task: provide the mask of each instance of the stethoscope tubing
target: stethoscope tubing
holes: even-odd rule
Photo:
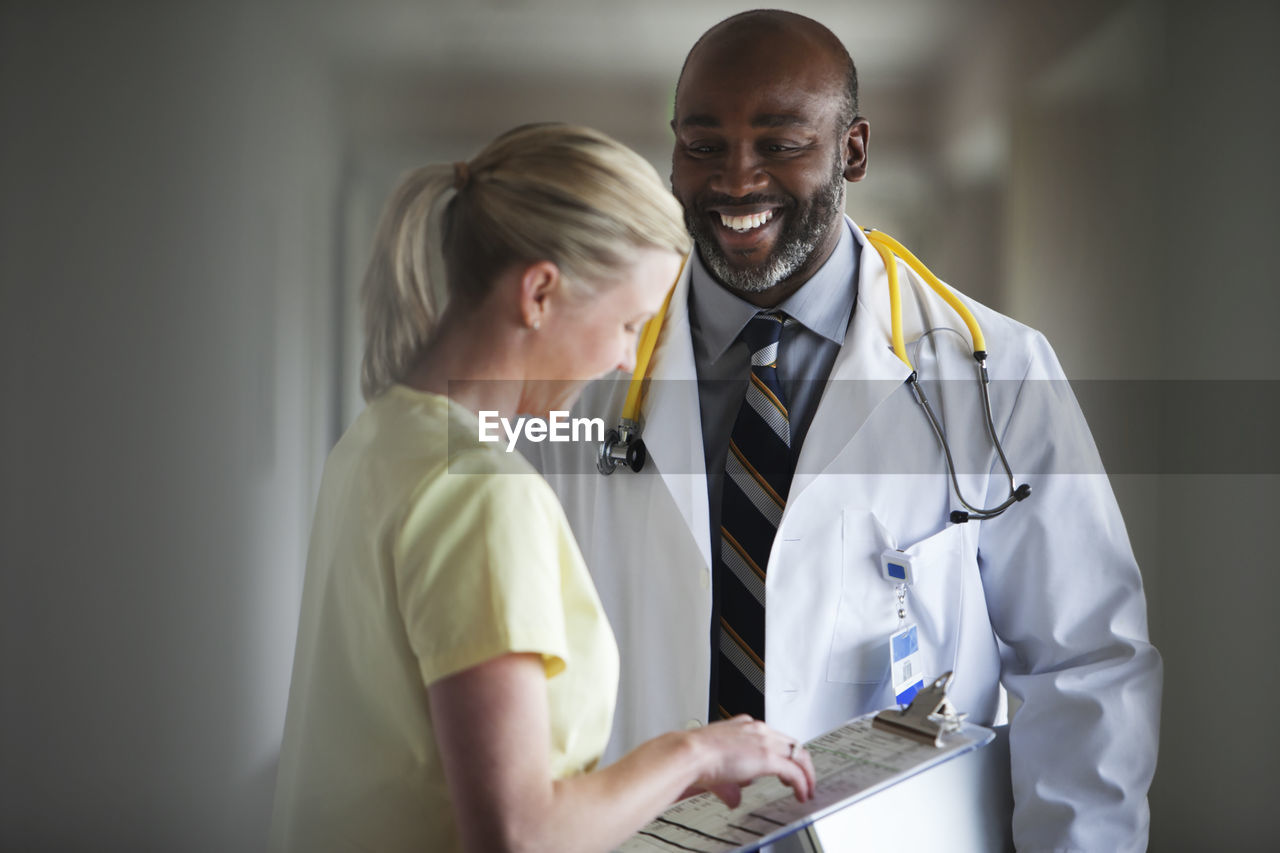
[[[907,381],[915,398],[924,411],[945,457],[952,491],[964,509],[952,511],[949,517],[953,523],[994,518],[1032,493],[1029,485],[1016,486],[1011,468],[996,431],[990,401],[985,338],[973,313],[913,254],[900,243],[882,232],[869,228],[864,235],[885,264],[889,287],[892,345],[896,356],[912,370]],[[906,262],[963,320],[971,335],[986,428],[1008,482],[1009,496],[996,506],[983,508],[971,504],[962,493],[953,456],[944,430],[919,382],[918,375],[907,354],[903,331],[897,265],[898,257]],[[660,310],[645,326],[638,346],[636,366],[624,404],[619,428],[609,432],[599,451],[598,468],[601,474],[610,475],[620,463],[638,472],[645,462],[639,414],[647,382],[649,366],[675,286],[673,285]]]

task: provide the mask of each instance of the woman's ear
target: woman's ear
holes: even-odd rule
[[[550,261],[542,260],[527,265],[520,271],[520,301],[521,317],[525,328],[535,330],[539,329],[543,320],[551,309],[555,299],[563,289],[563,278],[557,265]]]

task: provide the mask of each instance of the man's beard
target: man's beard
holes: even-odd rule
[[[700,256],[712,274],[728,289],[742,293],[759,293],[767,290],[794,274],[821,244],[842,213],[844,177],[842,168],[837,168],[828,184],[796,216],[794,208],[785,210],[789,218],[772,251],[763,263],[741,268],[731,265],[716,239],[710,219],[705,210],[685,208],[686,226],[698,246]],[[737,201],[748,204],[766,200],[748,197]]]

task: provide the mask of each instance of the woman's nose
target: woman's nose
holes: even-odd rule
[[[635,368],[638,343],[638,339],[632,338],[629,343],[624,345],[621,359],[616,366],[618,370],[629,373],[633,373]]]

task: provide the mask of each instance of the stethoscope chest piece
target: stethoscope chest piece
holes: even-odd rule
[[[623,464],[635,472],[641,471],[647,460],[647,454],[644,443],[640,436],[639,424],[629,419],[621,419],[618,429],[609,429],[599,449],[597,464],[598,471],[604,475],[612,474],[619,464]]]

